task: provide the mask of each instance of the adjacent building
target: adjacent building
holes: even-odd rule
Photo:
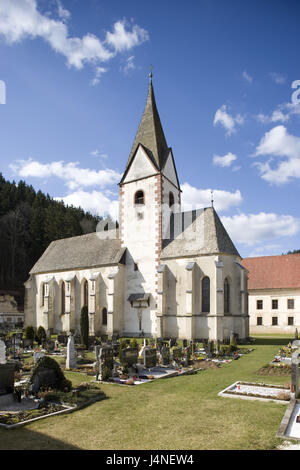
[[[16,326],[22,326],[24,322],[24,311],[18,303],[18,298],[20,298],[20,292],[16,291],[6,290],[0,290],[0,327],[10,328],[14,328]]]
[[[241,258],[218,216],[213,206],[188,212],[181,212],[181,190],[172,149],[168,146],[157,109],[151,75],[146,104],[122,178],[119,184],[119,230],[104,226],[99,232],[52,242],[30,272],[30,276],[25,285],[25,325],[42,326],[49,332],[78,331],[80,327],[80,313],[83,306],[88,307],[90,335],[94,336],[118,334],[126,336],[146,336],[171,338],[228,340],[233,332],[241,339],[247,338],[249,334],[249,322],[247,300],[247,271],[242,265]]]
[[[250,333],[289,333],[295,332],[296,326],[299,330],[300,324],[300,254],[244,258],[242,264],[249,272],[248,286],[249,298]]]

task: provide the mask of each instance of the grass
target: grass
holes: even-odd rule
[[[193,375],[160,380],[132,388],[106,384],[100,384],[108,399],[71,414],[52,417],[28,425],[22,428],[9,431],[0,430],[0,449],[110,449],[158,449],[162,450],[183,449],[206,449],[210,450],[221,449],[273,449],[282,442],[276,436],[280,423],[286,409],[286,405],[270,402],[250,401],[219,397],[218,392],[236,381],[261,382],[285,385],[287,376],[264,376],[258,373],[259,369],[272,360],[281,345],[287,344],[292,338],[283,335],[274,337],[269,336],[259,337],[254,345],[254,351],[218,369],[208,369]],[[75,373],[65,373],[66,377],[71,380],[74,386],[92,379]]]

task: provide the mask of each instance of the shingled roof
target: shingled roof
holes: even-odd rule
[[[126,248],[121,248],[120,241],[116,239],[100,239],[96,232],[88,234],[54,241],[50,244],[41,257],[33,267],[30,272],[30,274],[71,270],[79,268],[90,268],[109,265],[115,265],[120,262]]]
[[[149,85],[146,105],[135,138],[126,167],[125,174],[134,156],[139,144],[142,144],[147,150],[147,152],[153,162],[160,171],[163,167],[169,151],[157,108],[155,99],[151,75]]]
[[[213,207],[212,207],[187,212],[174,214],[174,222],[175,228],[173,234],[171,227],[170,239],[163,240],[163,247],[161,259],[174,258],[185,256],[192,256],[208,254],[217,254],[221,253],[228,254],[240,257],[240,256],[223,225]],[[177,218],[182,218],[183,222],[182,225],[175,222]],[[183,226],[183,231],[180,230],[176,232],[176,226]]]
[[[267,256],[248,258],[243,259],[242,264],[249,271],[248,284],[248,289],[261,289],[300,288],[300,254],[288,254],[290,255]]]

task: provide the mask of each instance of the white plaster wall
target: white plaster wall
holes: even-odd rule
[[[127,246],[127,254],[125,272],[124,331],[130,333],[139,331],[138,322],[137,309],[131,307],[128,298],[130,294],[143,292],[152,294],[151,295],[149,308],[143,310],[142,323],[142,328],[145,333],[154,334],[156,324],[155,320],[156,302],[156,275],[157,255],[158,231],[159,207],[155,190],[155,183],[159,179],[155,176],[123,185],[122,238],[123,246]],[[145,205],[134,205],[134,195],[139,190],[143,190],[145,199]],[[138,264],[138,271],[134,271],[134,263]],[[143,218],[139,219],[138,213],[142,214]]]
[[[250,333],[261,333],[265,332],[267,333],[294,332],[296,328],[300,329],[300,289],[265,289],[267,290],[249,291],[249,304],[250,326]],[[294,299],[294,309],[287,309],[287,299]],[[259,310],[256,308],[257,300],[263,300],[263,309]],[[272,299],[278,299],[278,309],[272,309]],[[278,317],[278,326],[272,326],[272,317]],[[263,326],[257,326],[257,317],[263,317]],[[294,317],[294,325],[289,327],[288,323],[288,317]]]

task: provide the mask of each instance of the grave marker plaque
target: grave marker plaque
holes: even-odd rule
[[[170,363],[170,349],[166,347],[163,346],[161,349],[160,354],[161,352],[162,365],[169,365]]]
[[[138,363],[138,348],[127,348],[122,350],[122,364],[124,364],[126,363],[129,367],[133,365]]]
[[[145,348],[144,351],[144,367],[148,368],[155,367],[157,363],[157,350],[155,349]]]

